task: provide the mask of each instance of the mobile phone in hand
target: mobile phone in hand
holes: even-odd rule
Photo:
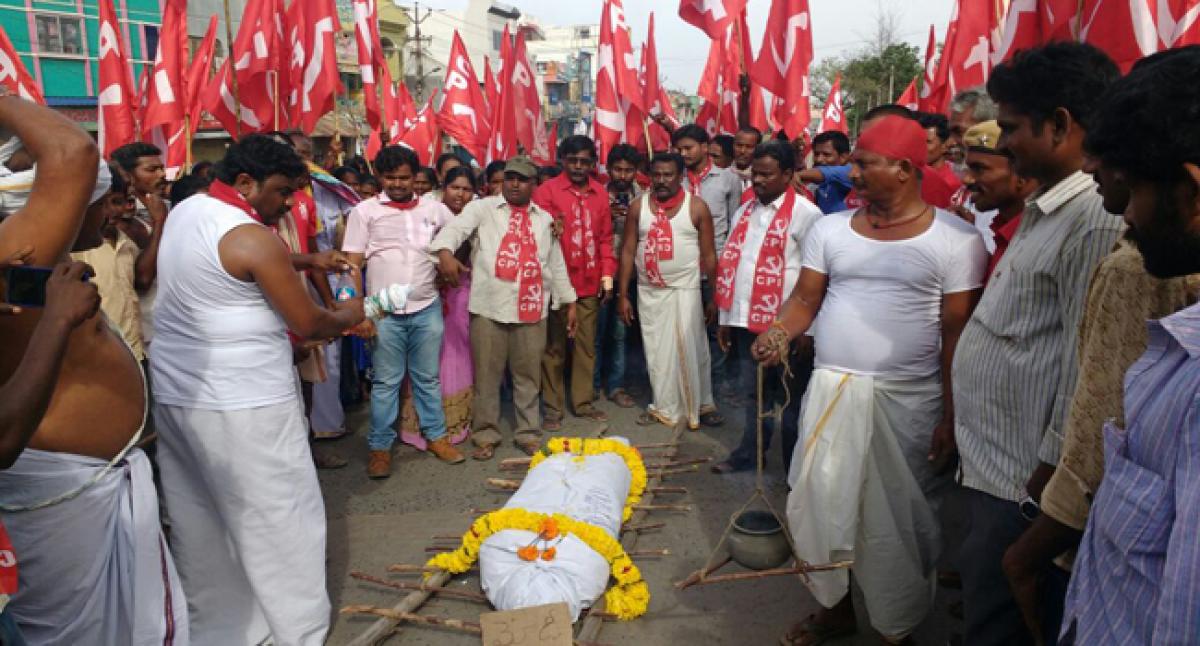
[[[52,273],[52,268],[18,266],[7,268],[6,273],[6,285],[5,302],[12,305],[27,307],[44,307],[46,299],[46,285]]]

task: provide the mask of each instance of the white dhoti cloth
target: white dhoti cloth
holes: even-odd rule
[[[938,497],[948,478],[934,476],[927,459],[932,433],[942,416],[941,385],[937,378],[919,381],[886,381],[819,368],[813,372],[802,408],[800,440],[792,459],[787,515],[798,556],[813,564],[853,559],[852,571],[863,592],[872,626],[886,637],[903,638],[919,625],[931,609],[936,582],[934,571],[941,548],[940,528],[927,494]],[[849,575],[845,569],[810,574],[810,590],[823,606],[831,608],[848,593]]]
[[[322,498],[308,442],[303,412],[299,400],[277,405],[230,411],[197,409],[155,404],[155,418],[160,438],[158,457],[164,496],[172,517],[171,543],[188,601],[192,643],[198,646],[238,646],[261,643],[270,637],[275,646],[322,645],[331,622],[325,575],[326,525]]]
[[[647,366],[653,394],[649,412],[671,426],[685,419],[691,429],[699,428],[700,409],[713,407],[710,359],[700,288],[662,288],[645,285],[638,285],[638,306]]]
[[[333,435],[345,433],[345,415],[340,398],[340,379],[341,343],[340,339],[324,346],[325,371],[327,376],[325,381],[313,385],[313,406],[310,418],[312,429],[316,434]]]
[[[149,460],[141,450],[133,449],[108,472],[73,498],[34,510],[0,512],[18,560],[19,588],[8,606],[30,646],[78,644],[155,646],[189,644],[187,603],[161,530],[157,500]],[[108,461],[86,456],[26,449],[11,468],[0,472],[0,502],[6,507],[30,507],[82,486],[104,469]]]

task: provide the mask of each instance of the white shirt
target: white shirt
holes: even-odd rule
[[[861,235],[851,228],[852,210],[828,215],[812,227],[806,238],[802,266],[829,276],[829,284],[818,317],[808,332],[815,338],[816,366],[851,373],[897,379],[929,378],[940,370],[942,296],[982,287],[988,256],[981,237],[973,225],[948,212],[938,209],[931,227],[915,237],[898,241],[877,241]]]
[[[758,258],[767,230],[786,198],[786,193],[772,202],[764,205],[756,199],[740,207],[735,214],[731,226],[731,232],[736,230],[743,218],[749,217],[750,221],[739,260],[734,281],[733,301],[728,311],[718,310],[719,324],[723,326],[744,328],[748,326],[748,318]],[[792,208],[792,213],[784,252],[785,256],[784,288],[780,300],[786,300],[791,293],[800,273],[804,239],[813,224],[824,216],[814,204],[801,196],[797,195]]]
[[[156,333],[150,363],[156,403],[209,410],[236,410],[280,404],[298,399],[291,349],[283,319],[270,305],[258,284],[233,278],[223,267],[217,249],[226,233],[238,226],[262,226],[239,209],[200,193],[180,203],[165,224],[158,260],[158,296],[154,314]]]

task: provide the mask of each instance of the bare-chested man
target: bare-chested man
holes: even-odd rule
[[[20,585],[10,604],[15,618],[29,644],[104,643],[142,644],[187,641],[186,605],[159,527],[158,509],[148,459],[134,447],[146,412],[144,377],[130,349],[98,314],[72,332],[50,403],[26,450],[8,470],[0,473],[0,512],[20,562]],[[32,246],[26,264],[46,267],[66,260],[69,251],[89,249],[101,243],[101,226],[118,199],[109,199],[107,166],[100,166],[96,146],[82,130],[51,110],[6,95],[0,99],[0,128],[16,133],[37,166],[33,188],[26,203],[0,223],[0,258]],[[0,318],[0,382],[12,377],[43,315],[41,308],[26,308],[19,315]],[[98,168],[102,169],[102,187],[96,187]]]

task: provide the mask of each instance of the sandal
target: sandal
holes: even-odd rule
[[[481,461],[486,461],[492,459],[497,448],[497,444],[488,444],[490,445],[479,446],[472,452],[471,456],[474,460]]]
[[[608,414],[592,406],[588,406],[576,411],[576,416],[598,422],[605,422],[609,420]]]
[[[637,404],[629,393],[622,389],[618,389],[609,394],[608,399],[620,408],[631,408]]]
[[[527,455],[532,456],[540,450],[542,443],[540,439],[534,439],[514,439],[514,444]]]
[[[349,464],[348,460],[337,455],[313,452],[313,460],[316,468],[324,470],[339,469],[345,467]]]
[[[639,426],[654,426],[662,423],[660,419],[648,412],[644,412],[637,417],[635,424]]]
[[[555,417],[547,415],[544,420],[542,426],[544,431],[549,432],[557,432],[562,430],[563,426],[563,418],[560,416]]]
[[[808,619],[793,626],[780,640],[781,646],[818,646],[840,638],[854,635],[857,631],[857,626],[841,626],[819,623],[815,621],[815,615],[810,615]]]
[[[715,410],[700,414],[700,422],[703,426],[712,427],[719,427],[725,423],[725,418],[720,413]]]

